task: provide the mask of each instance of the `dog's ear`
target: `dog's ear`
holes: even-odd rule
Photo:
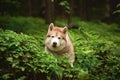
[[[63,33],[66,34],[67,30],[69,29],[65,26],[63,29]]]
[[[52,23],[50,23],[48,31],[52,31],[52,30],[54,26],[54,24]]]

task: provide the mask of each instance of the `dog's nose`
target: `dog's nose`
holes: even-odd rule
[[[58,42],[53,42],[53,45],[56,45],[57,43]]]
[[[53,42],[53,47],[56,47],[57,43],[58,42]]]

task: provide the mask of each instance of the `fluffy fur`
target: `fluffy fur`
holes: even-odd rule
[[[49,26],[48,32],[46,36],[45,45],[45,50],[50,53],[51,53],[55,56],[64,56],[65,55],[69,58],[71,67],[73,67],[73,63],[75,58],[74,53],[74,49],[71,41],[69,37],[67,32],[68,30],[68,28],[66,27],[63,28],[55,26],[54,25],[52,22]]]

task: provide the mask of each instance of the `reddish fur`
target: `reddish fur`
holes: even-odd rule
[[[66,41],[66,36],[63,32],[63,28],[57,27],[55,27],[51,30],[54,31],[55,36],[61,35],[64,40]],[[50,37],[50,34],[48,32],[49,36],[48,34],[47,37]]]

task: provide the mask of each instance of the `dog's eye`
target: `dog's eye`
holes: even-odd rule
[[[61,39],[61,37],[58,37],[58,39]]]
[[[54,36],[50,36],[53,38],[54,38]]]
[[[47,35],[47,37],[50,37],[50,35]]]

